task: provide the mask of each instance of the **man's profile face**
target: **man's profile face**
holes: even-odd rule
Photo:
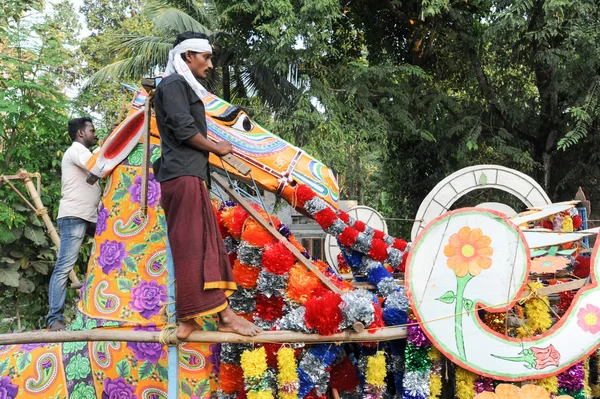
[[[79,130],[78,134],[81,139],[82,144],[89,148],[93,146],[98,142],[98,138],[96,134],[95,128],[93,124],[89,122],[85,122],[85,124],[83,128]]]
[[[190,70],[194,76],[198,79],[205,79],[213,68],[212,59],[212,54],[208,52],[202,53],[193,53],[189,51],[186,54],[187,63]]]

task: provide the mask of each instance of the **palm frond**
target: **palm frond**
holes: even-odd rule
[[[108,81],[133,80],[139,79],[145,75],[153,75],[155,65],[147,61],[149,60],[142,56],[136,56],[117,61],[104,67],[92,75],[85,83],[81,90],[85,90]]]
[[[167,32],[174,31],[179,33],[189,31],[201,32],[210,35],[215,26],[215,19],[212,13],[211,9],[200,8],[192,1],[182,0],[178,1],[174,0],[153,0],[147,6],[145,11],[149,18],[153,21],[156,28]]]

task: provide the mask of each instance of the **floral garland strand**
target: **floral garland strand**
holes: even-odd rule
[[[428,354],[431,364],[430,380],[429,385],[429,389],[430,393],[428,399],[438,399],[441,397],[442,389],[442,380],[441,376],[442,362],[442,357],[440,352],[436,348],[432,346],[429,351]]]
[[[456,378],[455,389],[455,395],[457,399],[473,399],[476,393],[474,388],[477,375],[471,372],[460,367],[456,367],[455,378]]]
[[[277,376],[279,397],[282,399],[297,399],[300,385],[297,369],[297,364],[295,356],[295,351],[289,347],[281,347],[277,353],[277,363],[279,372]]]
[[[240,359],[244,377],[245,387],[248,399],[273,399],[274,395],[269,382],[269,376],[267,372],[268,367],[267,362],[267,355],[264,347],[253,350],[245,350],[242,354]]]
[[[317,396],[322,396],[326,394],[330,377],[330,368],[337,357],[343,350],[342,346],[323,344],[313,346],[309,349],[305,351],[297,369],[300,385],[298,395],[299,398],[305,398],[313,389]]]
[[[416,319],[413,316],[409,321],[407,329],[407,342],[405,352],[405,372],[403,380],[403,399],[427,399],[430,395],[430,379],[432,363],[429,354],[431,343],[420,327]]]

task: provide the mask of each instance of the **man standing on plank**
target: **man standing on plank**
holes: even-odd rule
[[[260,328],[235,314],[229,306],[227,299],[237,288],[224,244],[220,234],[207,187],[210,183],[208,157],[211,152],[221,157],[232,152],[232,144],[224,140],[215,144],[208,140],[204,105],[201,99],[207,92],[198,79],[205,79],[212,68],[212,49],[205,34],[191,32],[179,34],[170,55],[165,78],[158,84],[155,95],[155,109],[157,125],[160,133],[162,155],[155,167],[156,180],[161,184],[162,205],[166,216],[168,235],[174,262],[176,293],[176,309],[179,322],[177,337],[182,340],[199,327],[195,320],[199,317],[214,314],[219,314],[219,331],[235,332],[243,335],[252,336],[260,332]]]

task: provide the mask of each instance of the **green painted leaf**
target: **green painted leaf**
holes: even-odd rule
[[[163,381],[167,381],[168,379],[168,372],[167,368],[161,365],[162,364],[158,364],[157,363],[156,368],[157,373],[159,376]]]
[[[76,352],[82,349],[86,346],[86,342],[68,342],[63,344],[63,352],[67,354]]]
[[[165,235],[164,231],[158,231],[160,232],[155,232],[150,235],[150,240],[152,243],[156,243],[161,241],[164,239]]]
[[[446,293],[439,298],[436,299],[447,304],[452,304],[454,301],[456,297],[456,296],[453,291],[447,291]]]
[[[194,391],[194,396],[198,397],[199,398],[204,398],[210,391],[210,386],[209,379],[204,379],[204,380],[200,382],[195,386]]]
[[[93,319],[87,319],[85,329],[87,330],[91,330],[97,327],[97,321]]]
[[[115,191],[112,197],[112,201],[115,202],[117,202],[124,198],[128,191],[124,189],[123,189]]]
[[[31,353],[27,353],[23,355],[17,360],[17,368],[20,374],[21,373],[30,365],[30,364],[32,360],[32,355]]]
[[[144,252],[148,246],[148,244],[138,244],[134,246],[133,246],[129,252],[130,255],[139,255],[143,253],[145,253]]]
[[[129,376],[131,372],[131,368],[126,358],[117,363],[117,372],[119,376],[125,378]]]
[[[132,180],[129,174],[122,172],[121,173],[121,178],[123,182],[125,188],[127,188],[132,185]]]
[[[488,178],[486,174],[485,173],[481,173],[479,180],[479,184],[482,185],[486,185],[488,181]]]
[[[145,379],[149,377],[154,373],[155,369],[154,365],[148,361],[146,361],[139,367],[139,371],[138,375],[140,380]]]
[[[131,280],[129,279],[123,278],[119,278],[117,281],[119,290],[123,292],[129,292],[132,288],[133,284]]]
[[[185,395],[192,396],[192,389],[188,383],[186,381],[182,380],[181,381],[181,389],[182,391]]]
[[[158,217],[158,222],[161,229],[161,230],[166,231],[166,223],[165,216],[161,214],[159,214]]]
[[[135,259],[130,256],[129,256],[124,259],[124,262],[126,270],[133,273],[137,273],[138,271],[138,267],[136,262]]]
[[[472,311],[474,307],[474,304],[472,300],[468,299],[464,299],[463,301],[463,305],[466,311]]]
[[[4,373],[8,368],[10,359],[7,359],[2,362],[0,362],[0,375],[4,375]]]

